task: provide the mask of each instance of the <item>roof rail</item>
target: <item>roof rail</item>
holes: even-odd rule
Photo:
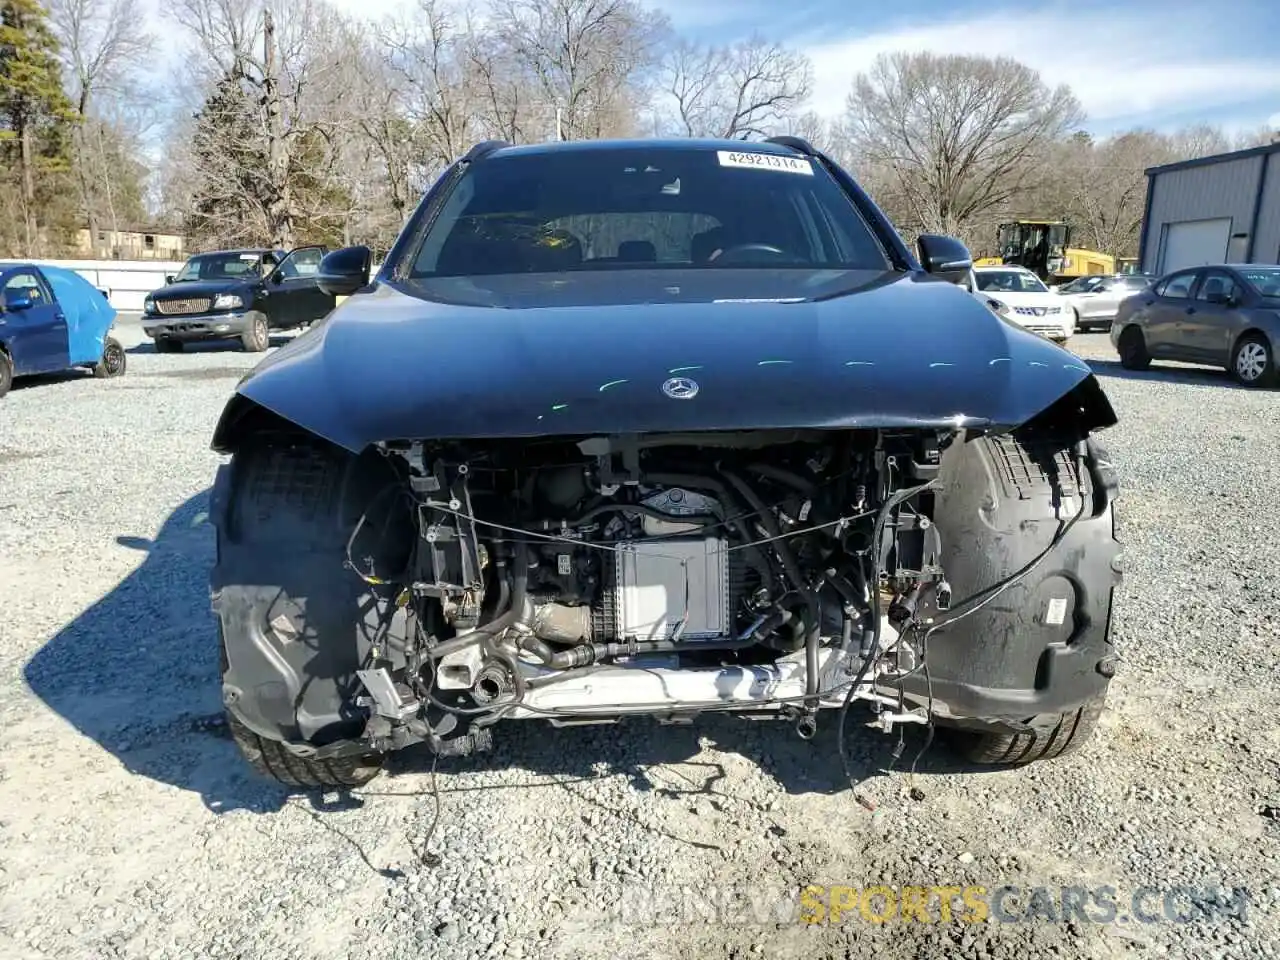
[[[502,140],[490,140],[478,143],[471,147],[468,151],[462,158],[462,162],[467,163],[476,162],[496,150],[511,146],[511,144]]]
[[[788,135],[781,135],[766,138],[765,142],[789,147],[809,157],[817,157],[817,152],[813,146],[806,140],[802,138]]]

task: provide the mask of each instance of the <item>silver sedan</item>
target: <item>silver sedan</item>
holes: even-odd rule
[[[1094,328],[1109,329],[1118,311],[1121,301],[1146,289],[1154,278],[1140,275],[1097,275],[1078,278],[1056,290],[1068,303],[1075,316],[1076,331],[1085,332]]]

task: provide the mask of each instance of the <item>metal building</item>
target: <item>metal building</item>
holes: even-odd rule
[[[1186,267],[1217,263],[1280,263],[1280,141],[1268,145],[1146,169],[1147,195],[1139,249],[1142,272],[1158,275]]]

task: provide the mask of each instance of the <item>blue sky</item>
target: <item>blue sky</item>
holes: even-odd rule
[[[703,42],[727,43],[755,32],[803,50],[813,60],[816,84],[809,106],[828,118],[840,115],[854,75],[882,51],[908,50],[1012,56],[1037,69],[1048,83],[1069,83],[1088,114],[1087,129],[1100,135],[1140,125],[1164,130],[1204,121],[1234,130],[1251,130],[1269,122],[1280,128],[1280,0],[1198,0],[1194,3],[1144,0],[1014,3],[1003,0],[909,0],[905,2],[858,3],[840,0],[640,0],[667,13],[681,34]],[[398,8],[404,0],[333,0],[340,9],[354,16],[377,18]]]
[[[756,30],[800,48],[814,60],[816,87],[811,105],[825,116],[840,113],[853,76],[882,51],[907,50],[1013,56],[1038,70],[1047,82],[1070,84],[1089,115],[1088,128],[1099,135],[1137,125],[1168,128],[1204,121],[1235,129],[1251,129],[1269,121],[1280,128],[1280,4],[1274,0],[1222,0],[1192,4],[1131,0],[1033,4],[955,0],[910,0],[906,3],[854,4],[846,0],[653,0],[683,33],[715,43]]]

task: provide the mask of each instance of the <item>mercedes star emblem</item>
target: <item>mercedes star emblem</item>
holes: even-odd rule
[[[663,382],[662,391],[670,398],[684,400],[691,399],[696,396],[699,390],[699,386],[696,381],[686,377],[675,377]]]

